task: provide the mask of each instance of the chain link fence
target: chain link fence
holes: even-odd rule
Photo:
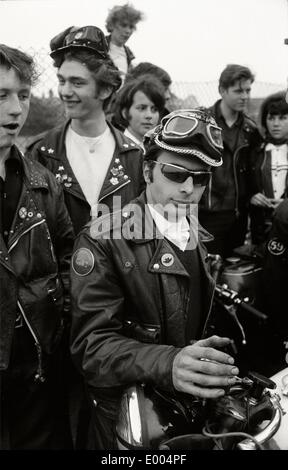
[[[62,123],[65,118],[63,108],[58,97],[56,70],[53,66],[48,50],[44,48],[36,49],[32,47],[25,51],[35,59],[39,76],[37,83],[33,89],[33,93],[29,115],[18,142],[19,146],[24,150],[33,142],[35,136]],[[210,106],[219,98],[218,87],[218,80],[213,81],[199,82],[173,82],[171,88],[173,98],[171,106],[173,109],[180,108],[187,108],[197,106]],[[255,119],[257,119],[260,104],[265,97],[272,93],[285,89],[286,84],[260,82],[256,81],[253,85],[249,110],[250,115]]]

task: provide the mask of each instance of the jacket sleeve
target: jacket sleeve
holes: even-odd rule
[[[70,263],[75,237],[72,223],[64,201],[64,196],[62,188],[57,182],[54,176],[47,169],[48,175],[50,197],[46,202],[46,211],[47,221],[52,240],[55,253],[58,262],[59,272],[64,288],[64,316],[70,315]]]
[[[59,195],[57,209],[57,231],[55,237],[55,245],[56,253],[59,265],[59,269],[64,288],[64,314],[70,314],[70,265],[74,242],[75,238],[73,226],[67,209],[64,200],[64,196],[62,188],[56,183],[58,187]]]
[[[174,358],[179,350],[173,346],[145,343],[123,336],[123,323],[125,311],[129,306],[125,305],[125,296],[121,283],[121,273],[113,262],[113,252],[110,245],[103,240],[94,240],[84,232],[77,237],[71,268],[71,292],[72,314],[71,349],[72,356],[76,365],[84,376],[88,385],[94,388],[102,388],[119,387],[138,382],[157,384],[161,388],[173,391],[172,376],[172,366]],[[77,256],[81,258],[81,253],[85,254],[89,253],[84,273],[79,273],[79,267],[77,263]]]

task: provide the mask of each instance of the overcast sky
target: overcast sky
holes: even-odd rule
[[[137,30],[128,42],[136,57],[136,62],[149,61],[158,64],[167,70],[175,81],[208,81],[218,79],[221,70],[229,63],[238,63],[249,66],[256,75],[256,79],[261,81],[285,84],[288,74],[288,46],[284,46],[284,38],[288,36],[288,0],[130,0],[133,5],[145,13],[146,19],[138,24]],[[51,38],[69,26],[95,24],[105,31],[105,21],[109,8],[116,4],[125,4],[125,0],[4,0],[0,0],[0,42],[23,49],[48,47]]]

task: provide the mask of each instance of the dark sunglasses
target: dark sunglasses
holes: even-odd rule
[[[209,183],[211,176],[211,171],[192,171],[177,165],[153,161],[155,163],[161,166],[161,173],[169,180],[178,183],[184,183],[188,177],[192,177],[194,186],[205,186]]]

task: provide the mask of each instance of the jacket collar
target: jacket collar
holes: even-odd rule
[[[130,208],[133,214],[132,219],[129,216],[129,208],[130,204],[125,207],[122,212],[124,218],[127,222],[122,225],[122,234],[124,238],[129,239],[136,244],[142,244],[149,243],[154,239],[159,239],[156,249],[149,262],[148,271],[152,273],[180,275],[190,278],[190,276],[186,269],[183,265],[175,252],[170,242],[159,233],[147,204],[146,190],[137,198],[131,202],[132,206]],[[197,220],[197,229],[198,243],[192,247],[197,249],[200,256],[201,264],[208,278],[210,278],[205,263],[207,253],[201,242],[213,241],[213,236],[202,227]],[[133,223],[133,232],[136,238],[131,238],[131,233],[130,228]],[[145,226],[145,234],[142,233]],[[190,222],[190,227],[194,225]]]
[[[20,159],[21,165],[23,169],[26,182],[30,188],[35,189],[48,189],[48,184],[43,172],[39,170],[40,165],[29,159],[24,157],[23,153],[14,145],[11,149],[11,154],[13,158]]]
[[[137,244],[141,244],[149,242],[152,239],[163,239],[163,235],[158,231],[148,206],[147,204],[146,191],[142,191],[141,195],[123,208],[122,213],[124,219],[124,223],[122,227],[122,231],[124,238],[128,239]],[[189,218],[190,225],[195,231],[196,235],[201,242],[207,242],[213,240],[213,236],[201,226],[198,220],[193,216],[193,220]],[[133,226],[133,236],[131,239],[131,230],[129,229]],[[131,218],[131,214],[133,214]]]
[[[17,208],[10,231],[7,248],[2,237],[0,237],[0,262],[7,265],[5,266],[12,272],[14,272],[8,256],[8,252],[17,240],[34,226],[43,223],[45,220],[45,215],[39,204],[39,198],[36,196],[37,190],[41,190],[48,191],[48,184],[42,167],[42,172],[40,169],[40,164],[25,158],[15,145],[10,151],[19,155],[23,166],[23,182],[22,189]]]
[[[49,158],[54,159],[61,161],[63,160],[63,154],[67,160],[67,157],[65,145],[65,139],[68,127],[71,123],[71,120],[67,120],[64,125],[52,131],[47,133],[46,137],[44,138],[40,147],[40,150],[42,154]],[[106,121],[112,133],[116,143],[116,149],[119,154],[124,154],[134,149],[138,149],[138,145],[132,142],[117,129],[108,121]]]
[[[131,49],[126,45],[123,46],[127,57],[128,65],[130,64],[130,63],[135,57]],[[111,34],[105,37],[108,44],[108,47],[110,47],[111,39]]]
[[[255,128],[257,127],[255,123],[245,112],[241,112],[240,115],[240,119],[239,124],[244,132],[244,133],[249,134],[254,131]],[[220,108],[221,99],[218,99],[208,110],[216,120],[219,119],[219,116],[222,116]],[[238,118],[237,121],[238,123]]]
[[[89,225],[89,232],[92,239],[108,239],[110,238],[119,239],[123,238],[129,242],[138,245],[148,244],[152,241],[158,240],[156,250],[149,263],[148,271],[158,273],[177,274],[187,276],[189,275],[170,244],[157,229],[148,206],[145,191],[143,191],[140,196],[129,203],[123,209],[92,220]],[[199,252],[203,266],[205,258],[206,253],[202,246],[202,242],[213,240],[213,236],[210,234],[198,223],[198,243],[194,244],[193,249],[196,245]]]

